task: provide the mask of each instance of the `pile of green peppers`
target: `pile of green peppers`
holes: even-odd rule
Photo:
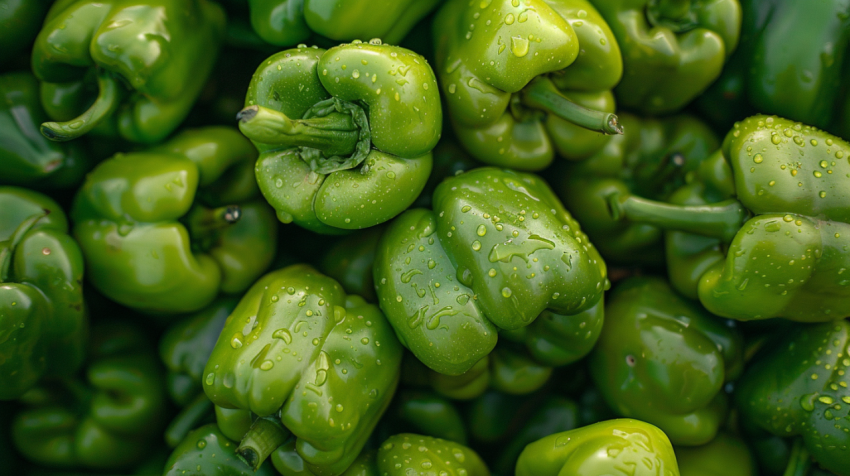
[[[313,476],[850,476],[850,81],[850,0],[0,0],[0,475]]]

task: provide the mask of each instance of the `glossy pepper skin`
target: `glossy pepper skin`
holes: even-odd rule
[[[675,453],[667,436],[655,426],[637,420],[617,419],[602,422],[565,432],[553,434],[528,445],[520,456],[516,468],[515,476],[553,476],[571,474],[584,476],[622,473],[621,468],[629,468],[634,476],[679,476]]]
[[[40,465],[57,468],[115,471],[133,466],[148,457],[159,441],[165,417],[166,392],[163,372],[151,348],[151,344],[138,329],[125,322],[114,321],[109,324],[93,328],[89,359],[83,379],[70,378],[49,382],[30,391],[22,400],[28,407],[16,416],[12,426],[13,441],[17,450],[27,459]]]
[[[65,376],[74,373],[84,360],[88,328],[83,293],[83,259],[79,246],[68,234],[68,221],[60,206],[53,200],[37,192],[15,187],[0,187],[0,382],[0,400],[19,398],[45,375]]]
[[[53,0],[0,0],[0,45],[4,45],[0,53],[0,68],[4,64],[26,54],[26,49],[30,47]]]
[[[378,37],[385,42],[395,44],[402,40],[418,21],[439,4],[440,0],[248,0],[250,7],[251,25],[260,37],[267,42],[279,47],[289,47],[308,41],[314,33],[335,41],[368,40]]]
[[[755,461],[744,439],[726,432],[720,432],[712,441],[704,445],[696,447],[676,447],[675,452],[681,476],[755,476],[759,474]]]
[[[52,140],[65,141],[79,137],[97,128],[102,134],[121,137],[129,141],[150,144],[160,142],[173,132],[188,114],[212,69],[224,34],[225,17],[220,5],[208,0],[59,0],[54,4],[36,41],[32,56],[33,71],[42,83],[42,100],[48,115],[55,121],[42,124],[42,133]],[[88,90],[95,81],[98,91],[94,96]]]
[[[565,205],[580,223],[608,264],[656,266],[664,262],[664,237],[662,229],[643,223],[622,222],[612,219],[608,210],[607,198],[611,193],[634,194],[642,197],[663,201],[684,184],[701,163],[719,147],[720,142],[708,126],[693,116],[677,116],[661,119],[641,118],[628,114],[620,114],[620,121],[629,134],[611,136],[604,148],[586,160],[563,163],[557,172],[554,186]]]
[[[541,170],[552,162],[555,152],[568,157],[585,156],[605,144],[603,133],[623,133],[616,119],[612,88],[621,80],[623,65],[619,47],[610,28],[588,0],[551,0],[472,2],[464,0],[448,0],[436,16],[433,26],[437,72],[454,130],[460,142],[473,157],[487,164],[527,171]]]
[[[445,476],[490,476],[490,472],[480,457],[474,450],[456,442],[448,441],[438,438],[410,433],[402,433],[391,437],[382,443],[376,452],[364,452],[344,474],[344,476],[404,476],[412,474],[441,474]]]
[[[847,56],[850,45],[850,10],[844,0],[830,0],[814,2],[741,0],[743,15],[741,44],[721,76],[699,101],[699,111],[725,127],[757,111],[781,116],[833,132],[843,137],[850,137],[850,119],[848,105],[842,87],[847,68]],[[819,25],[807,33],[804,42],[791,25]]]
[[[339,234],[380,224],[398,215],[415,200],[427,182],[432,166],[431,151],[441,136],[442,112],[437,84],[433,72],[423,57],[403,48],[383,44],[377,40],[369,43],[355,42],[328,49],[301,47],[276,53],[257,69],[246,96],[245,109],[239,114],[241,131],[260,149],[260,157],[256,164],[256,177],[265,198],[277,211],[278,219],[285,223],[293,222],[312,231],[325,234]]]
[[[89,278],[95,287],[112,300],[147,313],[173,314],[200,310],[211,302],[219,292],[236,293],[246,290],[273,260],[278,230],[271,210],[261,201],[252,173],[256,151],[238,132],[231,128],[211,127],[183,132],[170,141],[145,152],[118,155],[103,162],[90,173],[75,199],[71,215],[75,223],[74,234],[84,253]]]
[[[166,463],[162,476],[272,476],[276,474],[272,467],[267,465],[258,469],[256,472],[238,457],[235,451],[238,444],[228,439],[215,424],[211,423],[198,428],[187,435],[174,450]]]
[[[204,391],[216,405],[219,425],[227,436],[241,441],[238,451],[257,468],[270,453],[274,464],[282,474],[297,467],[306,468],[317,476],[341,474],[356,457],[391,400],[398,382],[402,349],[381,311],[356,296],[347,295],[338,283],[305,265],[294,265],[265,275],[251,288],[228,319],[204,371]]]
[[[515,330],[528,326],[546,310],[565,316],[575,316],[595,306],[609,286],[605,264],[596,250],[545,182],[533,175],[492,168],[480,168],[447,179],[438,186],[433,196],[433,210],[411,209],[391,223],[380,241],[374,269],[374,280],[380,305],[403,344],[427,366],[441,374],[460,375],[471,369],[495,347],[499,330]]]
[[[649,115],[659,115],[677,112],[686,106],[718,78],[726,61],[738,45],[741,27],[741,6],[738,0],[716,0],[702,1],[680,0],[591,0],[608,23],[621,47],[625,73],[616,90],[619,106]]]
[[[91,158],[78,143],[63,144],[50,141],[40,134],[39,125],[48,119],[41,105],[38,82],[32,74],[27,72],[14,72],[0,75],[0,136],[0,183],[41,189],[64,188],[75,186],[80,182],[91,164]]]
[[[620,415],[649,422],[663,430],[674,444],[692,446],[708,443],[716,434],[726,415],[727,399],[723,389],[725,383],[736,378],[743,368],[743,346],[740,334],[721,320],[709,314],[696,303],[680,297],[661,278],[635,277],[622,282],[614,290],[606,307],[606,322],[599,341],[590,356],[589,367],[591,376],[609,406]]]
[[[848,415],[850,396],[847,373],[850,369],[849,349],[850,343],[850,321],[840,321],[798,327],[792,331],[773,340],[755,357],[738,383],[735,398],[742,418],[747,418],[760,428],[780,437],[801,437],[805,449],[820,466],[839,476],[850,476],[850,420]]]
[[[850,144],[832,135],[802,124],[771,116],[754,116],[736,124],[725,139],[722,151],[702,165],[706,168],[696,181],[673,195],[671,202],[688,205],[671,205],[630,196],[611,196],[610,205],[614,216],[653,224],[681,234],[668,234],[667,250],[672,282],[677,274],[682,275],[681,283],[686,295],[695,295],[712,314],[740,320],[765,319],[779,317],[802,322],[819,322],[840,319],[850,314],[850,282],[843,274],[850,265],[845,249],[850,243],[850,191],[848,155]]]

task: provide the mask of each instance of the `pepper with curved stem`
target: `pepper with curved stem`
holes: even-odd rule
[[[616,114],[596,110],[582,106],[570,100],[563,95],[548,78],[538,78],[521,91],[523,105],[544,111],[585,129],[606,134],[623,134],[624,130]]]
[[[60,142],[69,141],[85,135],[114,113],[120,105],[123,98],[127,95],[127,91],[113,74],[105,71],[100,71],[97,77],[99,92],[95,102],[81,115],[68,121],[60,122],[46,122],[41,125],[41,131],[44,136],[51,140]]]
[[[349,115],[335,113],[325,117],[308,120],[291,119],[281,112],[255,105],[245,108],[237,115],[240,131],[251,140],[258,143],[278,146],[307,147],[318,149],[330,155],[349,155],[353,153],[358,140],[357,133],[358,129]]]

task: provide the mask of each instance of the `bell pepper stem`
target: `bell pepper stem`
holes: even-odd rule
[[[812,463],[809,453],[805,447],[800,437],[794,440],[792,448],[792,452],[790,456],[789,461],[783,476],[806,476],[808,473]]]
[[[256,471],[269,455],[280,446],[286,442],[290,435],[289,430],[285,428],[277,418],[273,417],[265,417],[256,419],[251,427],[240,443],[239,447],[236,450],[237,456],[245,463]]]
[[[125,93],[124,89],[117,79],[109,73],[101,72],[97,75],[99,90],[97,99],[83,114],[69,121],[61,122],[46,122],[41,125],[41,131],[44,136],[53,141],[61,142],[68,141],[81,137],[93,129],[117,109]]]
[[[208,236],[229,226],[238,222],[241,217],[241,208],[237,205],[230,205],[212,209],[197,205],[192,208],[186,218],[186,223],[190,234],[194,238],[199,238]]]
[[[202,391],[189,405],[182,409],[169,425],[165,432],[165,439],[170,448],[174,448],[181,442],[190,431],[198,427],[207,419],[211,420],[214,416],[212,403]]]
[[[323,117],[316,117],[308,119],[291,119],[281,112],[259,106],[251,106],[241,110],[237,116],[240,129],[244,135],[253,141],[283,148],[306,147],[319,150],[326,155],[348,156],[354,153],[359,140],[359,129],[353,120],[351,115],[333,112]]]
[[[16,248],[27,234],[39,220],[49,215],[50,210],[44,209],[44,213],[31,216],[24,220],[16,229],[11,238],[1,245],[0,252],[0,283],[6,282],[9,276],[14,253]]]
[[[725,242],[731,242],[745,221],[750,218],[750,214],[742,204],[736,200],[728,200],[712,204],[705,205],[683,206],[654,201],[630,195],[625,197],[618,193],[613,193],[606,197],[608,204],[609,212],[614,220],[627,220],[650,224],[666,230],[672,230],[696,234],[709,237],[717,238]]]
[[[541,77],[535,80],[522,90],[522,102],[525,106],[546,111],[556,116],[586,129],[606,134],[623,134],[624,130],[616,114],[599,111],[584,107],[564,97],[549,79]]]

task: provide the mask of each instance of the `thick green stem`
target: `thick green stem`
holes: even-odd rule
[[[168,445],[172,448],[176,447],[185,437],[190,431],[198,427],[206,420],[212,421],[214,414],[214,408],[212,403],[202,391],[191,403],[181,410],[175,418],[171,422],[165,432],[165,439]]]
[[[290,435],[289,430],[285,428],[277,418],[273,417],[263,417],[256,420],[252,425],[248,432],[243,438],[239,446],[236,450],[237,456],[256,471],[269,455],[280,446],[284,444]]]
[[[97,77],[99,90],[98,97],[88,110],[76,118],[65,122],[46,122],[41,125],[41,133],[50,140],[62,142],[72,140],[82,136],[89,132],[110,115],[118,108],[126,91],[115,77],[106,72],[100,72]]]
[[[337,112],[331,113],[326,116],[307,119],[291,119],[281,112],[258,106],[251,106],[242,110],[237,116],[240,129],[245,136],[256,142],[285,148],[296,147],[306,147],[319,150],[326,155],[348,156],[354,153],[359,140],[359,130],[351,115]]]
[[[794,442],[788,465],[782,476],[806,476],[808,473],[812,463],[810,456],[803,443],[801,438],[796,438]]]
[[[564,97],[549,79],[541,77],[535,80],[522,90],[522,104],[529,107],[546,111],[560,118],[587,129],[606,134],[623,134],[623,128],[616,114],[590,109],[575,103]]]
[[[188,229],[193,245],[198,248],[203,250],[208,249],[211,243],[214,242],[219,232],[238,222],[241,217],[241,208],[237,205],[232,205],[211,209],[196,204],[185,217],[182,221]]]
[[[751,215],[738,200],[728,200],[714,204],[690,206],[674,205],[633,196],[622,197],[618,192],[607,197],[610,214],[614,220],[627,220],[650,224],[666,230],[673,230],[721,239],[725,242],[730,242]]]
[[[16,229],[12,236],[7,241],[0,243],[0,283],[6,282],[9,276],[14,254],[16,248],[27,234],[39,220],[49,215],[50,210],[45,209],[43,214],[39,214],[31,216],[24,220]]]

